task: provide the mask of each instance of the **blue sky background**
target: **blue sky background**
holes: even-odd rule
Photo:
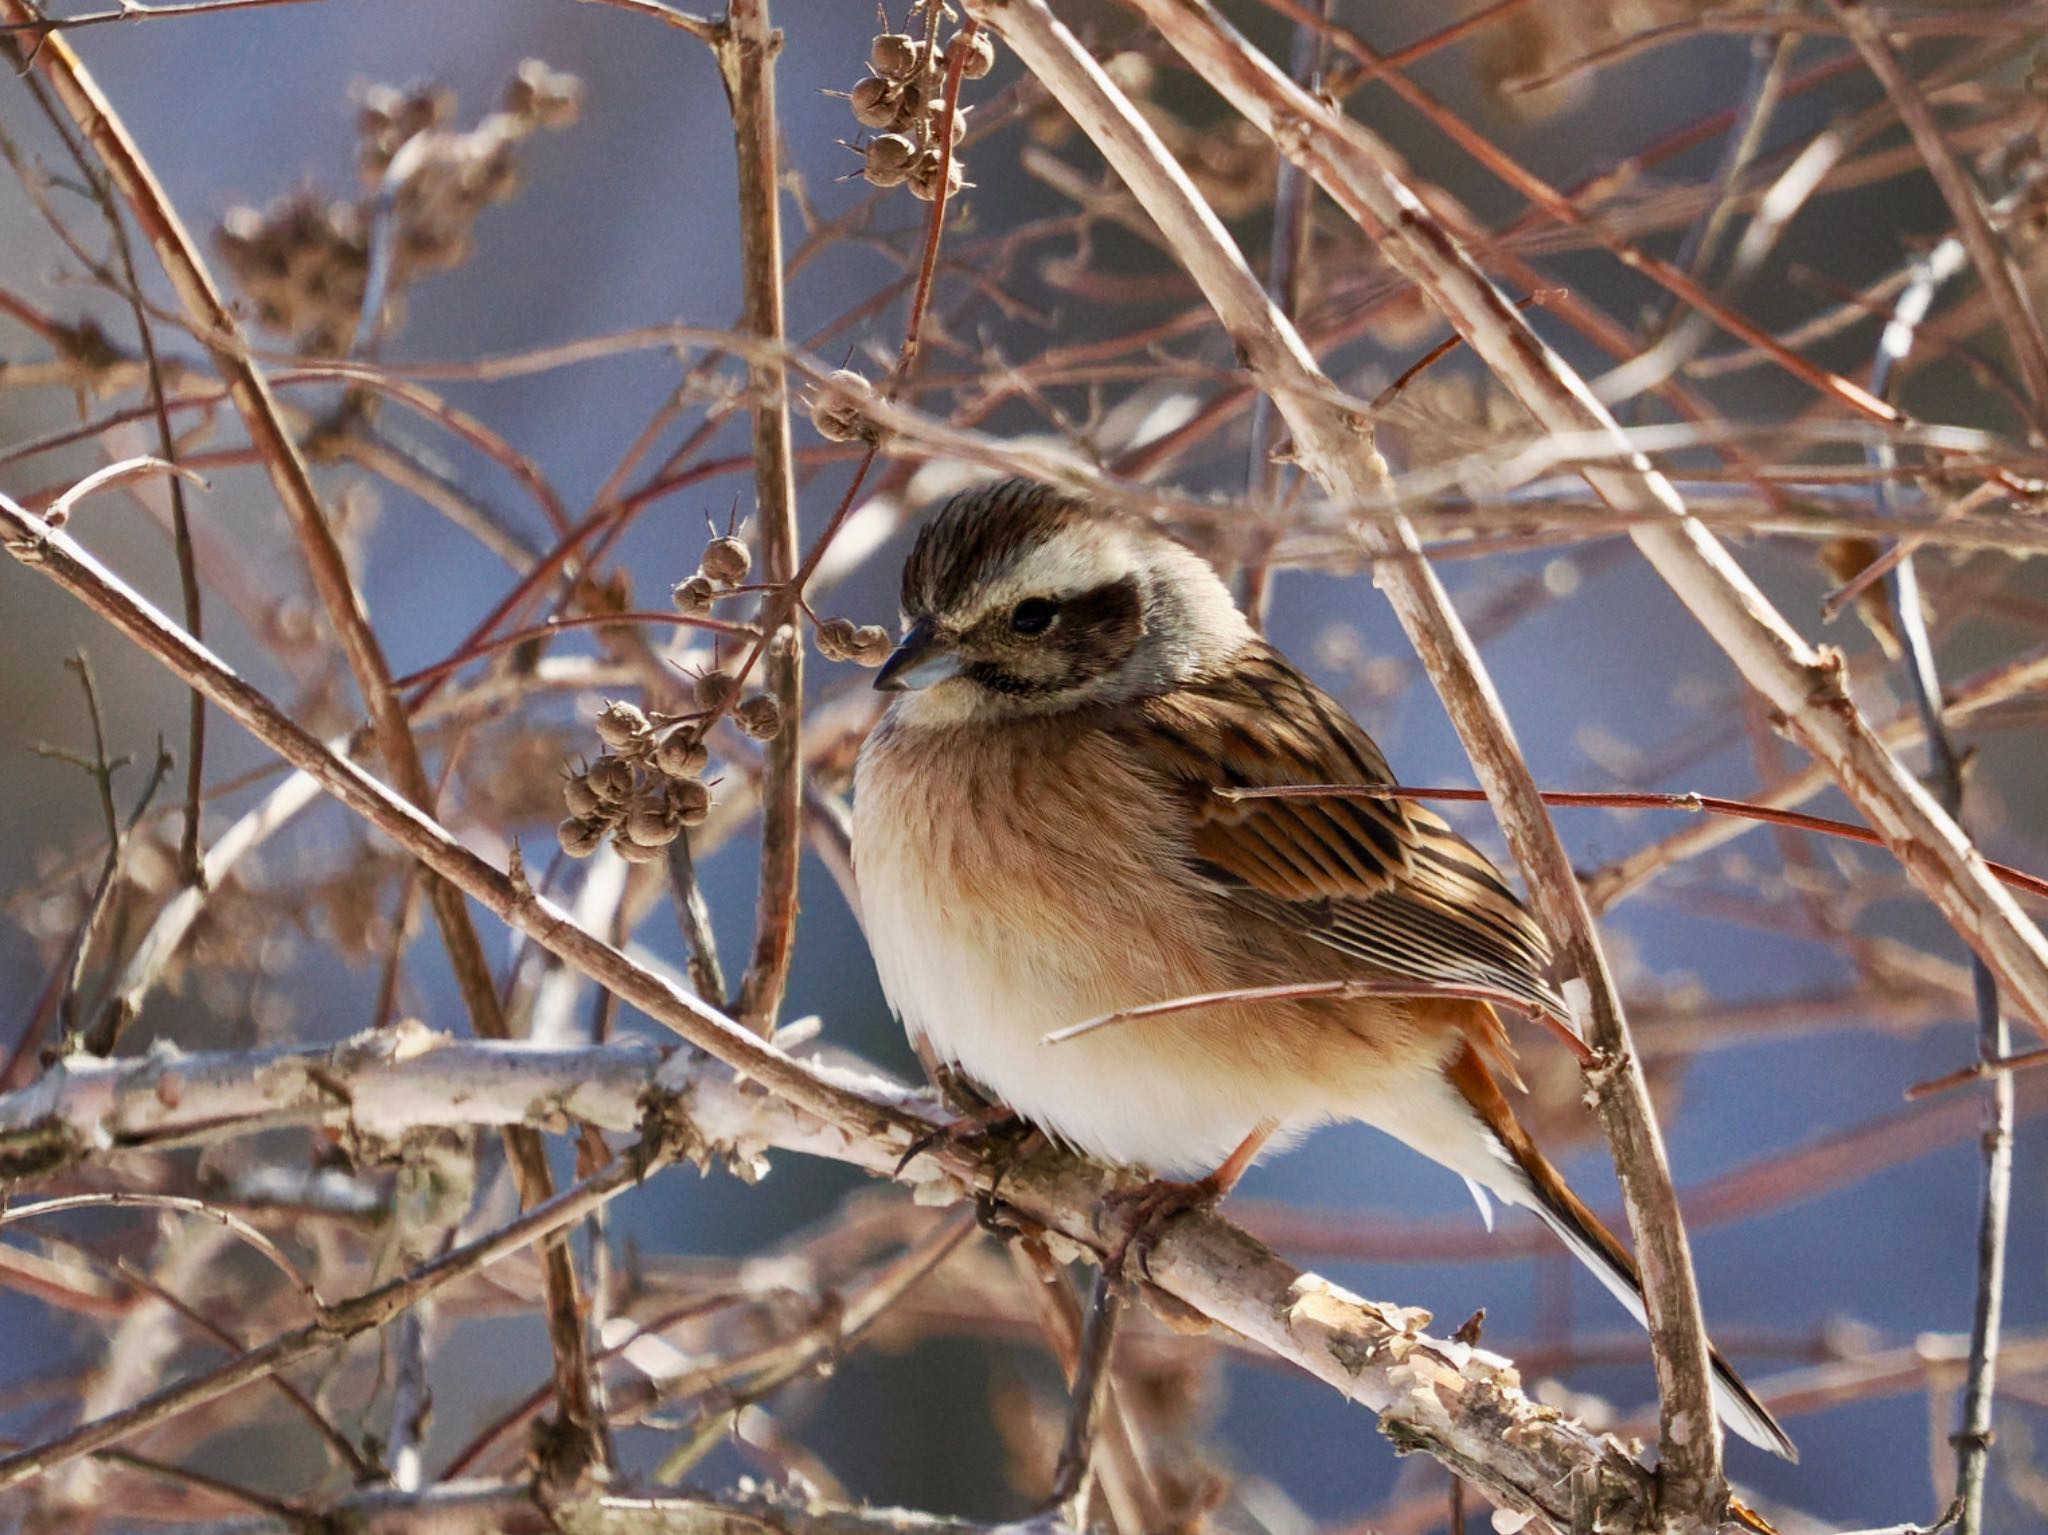
[[[666,320],[727,324],[739,310],[731,142],[720,84],[702,45],[624,14],[553,0],[417,5],[398,0],[333,0],[221,18],[94,29],[79,45],[189,223],[205,231],[234,203],[353,183],[350,83],[431,78],[458,92],[467,124],[528,54],[584,78],[583,123],[526,146],[524,196],[485,215],[471,263],[417,288],[392,357],[453,360]],[[1943,1150],[1749,1221],[1703,1227],[1695,1240],[1709,1317],[1730,1334],[1860,1324],[1895,1344],[1968,1327],[1977,1179],[1967,1136]],[[1541,783],[1579,788],[1607,783],[1582,747],[1590,725],[1646,750],[1738,708],[1730,669],[1649,571],[1627,553],[1490,645],[1486,655]],[[0,566],[0,885],[14,889],[50,854],[88,846],[97,814],[84,779],[29,752],[34,741],[83,739],[77,694],[58,663],[81,643],[92,648],[121,750],[182,738],[183,698],[45,582]],[[1681,1188],[1899,1109],[1902,1087],[1955,1066],[1974,1050],[1969,1020],[1957,1016],[1910,1038],[1852,1029],[1755,1042],[1701,1059],[1669,1105],[1666,1129]],[[991,1350],[949,1341],[849,1360],[790,1425],[859,1493],[974,1516],[1012,1512],[990,1415]],[[1748,65],[1742,40],[1704,36],[1609,71],[1592,103],[1534,126],[1488,105],[1462,52],[1430,60],[1418,73],[1535,171],[1561,181],[1733,99]],[[1320,1520],[1364,1514],[1405,1474],[1366,1417],[1303,1378],[1242,1363],[1229,1367],[1219,1433],[1239,1468],[1268,1478]],[[1767,1495],[1852,1527],[1933,1513],[1926,1402],[1904,1395],[1790,1422],[1806,1461],[1793,1469],[1736,1446],[1732,1471]],[[573,508],[587,501],[677,372],[670,358],[644,353],[570,371],[445,391],[535,458]],[[366,597],[399,672],[440,658],[508,584],[503,569],[425,508],[387,489],[367,556]],[[1847,978],[1839,955],[1798,938],[1717,919],[1658,886],[1619,909],[1607,930],[1646,975],[1690,978],[1728,1004],[1823,990]],[[651,1252],[745,1253],[824,1216],[858,1177],[786,1156],[761,1188],[677,1172],[620,1202],[614,1229]],[[1335,1262],[1332,1276],[1368,1294],[1430,1307],[1447,1327],[1480,1305],[1503,1348],[1555,1324],[1560,1293],[1577,1328],[1602,1335],[1625,1320],[1560,1258],[1446,1265]],[[866,6],[783,3],[783,135],[821,214],[852,205],[845,106],[820,94],[857,76],[872,26]],[[1245,1195],[1368,1215],[1474,1220],[1460,1184],[1369,1131],[1347,1126],[1254,1171]],[[832,1038],[901,1070],[912,1070],[851,916],[822,867],[809,864],[789,1016],[822,1013]],[[1852,286],[1889,268],[1906,240],[1946,226],[1938,201],[1915,180],[1819,201],[1794,226],[1786,254]],[[439,1445],[544,1376],[546,1344],[535,1319],[481,1323],[452,1337],[435,1362]],[[1306,660],[1334,622],[1352,627],[1369,654],[1407,657],[1401,632],[1367,580],[1288,576],[1280,582],[1274,637]],[[1989,741],[1980,771],[1999,855],[2044,868],[2035,733]],[[125,339],[120,308],[55,276],[59,254],[12,181],[0,182],[0,269],[58,313],[96,312]],[[368,1023],[375,969],[347,969],[305,943],[269,983],[296,1002],[295,1035],[330,1038]],[[706,510],[725,511],[738,480],[668,500],[642,519],[622,555],[648,605],[695,561]],[[2021,1334],[2048,1327],[2042,1132],[2029,1120],[2021,1138],[2008,1323]],[[1363,714],[1410,782],[1468,783],[1470,771],[1433,695],[1414,689]],[[224,473],[199,513],[254,572],[294,570],[272,497],[259,474]],[[168,549],[130,501],[108,496],[77,518],[79,534],[167,605],[176,593]],[[894,272],[874,249],[849,242],[807,268],[789,295],[794,335],[821,326]],[[81,1329],[18,1291],[0,1292],[0,1391],[79,1343]],[[1365,97],[1421,175],[1443,180],[1490,218],[1518,205],[1409,114]],[[1014,130],[975,153],[967,215],[985,231],[1048,209],[1049,194],[1016,174]],[[744,837],[704,872],[729,966],[744,959],[752,915],[754,845]],[[1809,635],[1826,579],[1799,553],[1747,547],[1741,557]],[[1669,819],[1568,811],[1560,824],[1575,855],[1589,867],[1671,828]],[[353,830],[323,809],[264,854],[268,880],[347,854]],[[1440,7],[1408,1],[1339,10],[1374,42],[1391,47],[1431,29]],[[1757,780],[1739,731],[1730,747],[1653,786],[1739,794]],[[1648,295],[1607,261],[1569,256],[1554,269],[1626,319]],[[0,389],[0,441],[75,420],[65,395]],[[1724,410],[1764,420],[1805,403],[1783,379],[1753,372],[1719,387]],[[832,600],[861,621],[894,622],[893,556],[878,560]],[[449,456],[467,486],[538,527],[502,471],[407,423]],[[1772,142],[1792,144],[1865,91],[1850,81],[1787,105]],[[1919,902],[1899,898],[1871,911],[1872,929],[1961,954]],[[43,964],[17,927],[0,923],[0,997],[32,998]],[[1573,1382],[1633,1408],[1651,1395],[1646,1344],[1632,1364],[1584,1369]],[[157,1001],[146,1030],[196,1045],[219,1035],[200,997]],[[1452,563],[1451,588],[1468,605],[1549,557]],[[1947,657],[1960,672],[2039,637],[1988,616]],[[216,601],[214,643],[270,688],[286,681]],[[20,84],[0,79],[0,123],[39,154],[53,150]],[[459,1013],[426,945],[417,969],[421,1015],[452,1028]],[[212,779],[261,764],[262,753],[224,724],[213,735]],[[1604,1150],[1585,1142],[1565,1160],[1596,1206],[1612,1197]],[[844,484],[834,470],[806,485],[802,524],[815,536]],[[1351,380],[1377,388],[1413,354],[1348,356]],[[1938,374],[1915,408],[1932,419],[1974,419],[1977,401],[1942,399]],[[25,493],[57,472],[46,459],[35,472],[0,467],[0,487]],[[1749,301],[1767,319],[1811,300],[1766,290]],[[860,334],[893,350],[903,317],[891,309]],[[0,326],[0,357],[41,356],[19,332]],[[228,1457],[245,1474],[276,1448],[251,1440]],[[1185,484],[1227,489],[1235,453]],[[1762,870],[1777,867],[1765,834],[1736,844]],[[921,206],[885,203],[882,228],[910,228]],[[1013,356],[1036,334],[986,316]],[[1821,358],[1858,371],[1867,335]],[[816,689],[846,687],[848,669],[815,663]],[[654,920],[644,940],[674,957],[670,923]],[[657,1435],[626,1440],[637,1463],[659,1457]],[[723,1452],[704,1469],[713,1482],[742,1468]],[[1745,1370],[1764,1383],[1787,1360],[1757,1358]],[[1827,637],[1862,652],[1870,643],[1846,626]],[[27,1007],[0,1008],[0,1041]],[[2011,1407],[2045,1433],[2039,1407]]]

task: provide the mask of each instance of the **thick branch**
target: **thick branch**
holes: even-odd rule
[[[1382,526],[1361,525],[1358,535],[1379,561],[1376,572],[1455,724],[1528,879],[1532,896],[1585,992],[1590,1035],[1609,1063],[1594,1077],[1641,1255],[1664,1417],[1661,1456],[1679,1508],[1710,1518],[1725,1500],[1717,1419],[1712,1408],[1707,1341],[1680,1213],[1649,1097],[1590,913],[1567,854],[1548,816],[1482,660],[1404,519]],[[1385,491],[1387,476],[1364,405],[1346,400],[1323,374],[1294,327],[1260,285],[1223,227],[1145,121],[1041,0],[971,6],[994,24],[1094,141],[1154,220],[1182,265],[1193,275],[1253,374],[1287,422],[1303,463],[1334,496],[1355,503]]]

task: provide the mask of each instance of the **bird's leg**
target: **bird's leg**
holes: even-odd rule
[[[1105,1267],[1124,1270],[1133,1255],[1142,1269],[1149,1275],[1149,1253],[1169,1222],[1189,1210],[1209,1208],[1230,1194],[1278,1127],[1275,1121],[1264,1121],[1254,1128],[1221,1165],[1203,1178],[1190,1182],[1157,1180],[1105,1196],[1105,1206],[1129,1206],[1122,1234],[1105,1259]]]
[[[1150,1247],[1168,1221],[1190,1209],[1209,1207],[1232,1191],[1278,1127],[1271,1121],[1259,1124],[1216,1170],[1194,1182],[1157,1180],[1106,1196],[1105,1205],[1125,1204],[1133,1207],[1122,1234],[1108,1251],[1095,1278],[1081,1340],[1067,1425],[1045,1514],[1082,1528],[1095,1432],[1108,1391],[1115,1333],[1129,1289],[1129,1260],[1135,1253],[1142,1269]]]

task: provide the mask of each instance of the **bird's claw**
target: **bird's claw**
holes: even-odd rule
[[[1104,1225],[1103,1217],[1118,1213],[1116,1236],[1105,1257],[1105,1266],[1112,1272],[1128,1276],[1130,1262],[1135,1257],[1140,1275],[1150,1280],[1149,1254],[1169,1225],[1184,1214],[1212,1208],[1224,1193],[1209,1178],[1188,1182],[1161,1179],[1113,1190],[1104,1196],[1097,1220],[1098,1230]]]
[[[1025,1121],[1004,1105],[989,1105],[965,1113],[920,1135],[910,1143],[895,1166],[894,1176],[900,1178],[908,1166],[919,1157],[940,1148],[960,1151],[983,1161],[991,1159],[999,1149],[1013,1152],[1030,1130]],[[1004,1169],[998,1169],[997,1184]]]

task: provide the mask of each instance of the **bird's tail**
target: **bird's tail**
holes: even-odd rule
[[[1505,1097],[1477,1053],[1468,1046],[1447,1074],[1494,1136],[1521,1188],[1497,1187],[1502,1197],[1531,1209],[1626,1308],[1647,1327],[1639,1266],[1631,1254],[1574,1192],[1517,1122]],[[1715,1348],[1710,1347],[1712,1386],[1717,1409],[1726,1426],[1742,1438],[1791,1462],[1799,1459],[1795,1445],[1767,1409]]]

